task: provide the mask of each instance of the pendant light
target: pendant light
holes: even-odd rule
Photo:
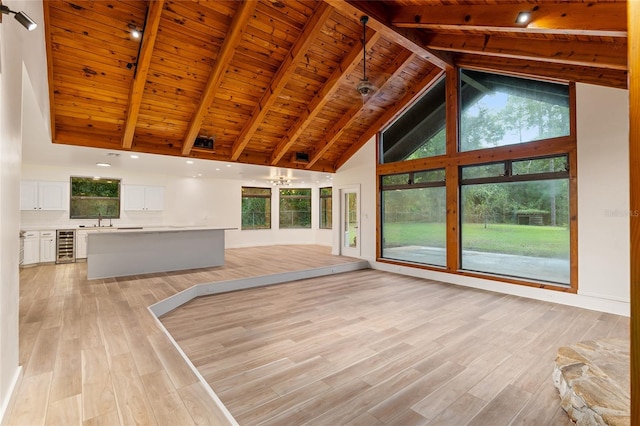
[[[363,46],[363,78],[359,82],[355,88],[362,97],[364,103],[367,97],[371,95],[375,90],[375,86],[370,82],[366,76],[366,25],[368,21],[369,17],[364,15],[359,19],[363,26],[363,40],[362,38]]]

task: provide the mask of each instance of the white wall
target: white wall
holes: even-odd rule
[[[376,153],[375,136],[366,144],[353,156],[346,162],[334,176],[333,181],[333,237],[332,254],[341,254],[340,249],[340,193],[340,189],[359,187],[360,193],[360,210],[361,214],[359,226],[360,232],[360,257],[372,263],[376,257],[376,187],[375,183],[376,175]]]
[[[578,206],[579,294],[626,302],[630,301],[630,209],[629,198],[629,110],[628,91],[578,83],[577,88],[578,182]]]
[[[375,262],[376,221],[375,144],[374,138],[334,175],[334,190],[341,185],[360,184],[362,208],[361,236],[363,245],[361,257],[369,261],[373,267],[382,270],[472,287],[603,311],[628,316],[630,312],[629,299],[629,200],[628,139],[628,91],[581,84],[577,85],[578,189],[579,204],[578,211],[579,293],[573,294],[456,275],[440,272]],[[334,253],[338,253],[339,223],[334,223]],[[334,217],[339,211],[338,200],[334,199],[335,206]]]
[[[20,368],[18,364],[18,326],[19,286],[18,269],[19,189],[22,137],[22,128],[31,125],[32,118],[39,119],[43,116],[48,116],[46,69],[34,67],[28,55],[37,54],[44,54],[42,24],[34,32],[28,32],[13,19],[6,17],[0,27],[0,310],[1,314],[0,329],[0,423],[6,412],[7,407],[20,374]],[[43,23],[42,5],[40,2],[12,1],[8,4],[12,9],[23,10],[38,22]],[[23,116],[22,100],[23,96],[33,96],[34,90],[43,106],[38,117]]]

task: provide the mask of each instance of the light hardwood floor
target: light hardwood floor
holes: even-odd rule
[[[86,263],[35,266],[20,271],[19,353],[24,373],[13,404],[3,421],[4,425],[107,425],[156,424],[179,425],[201,424],[222,425],[227,423],[220,410],[216,409],[206,389],[198,380],[146,307],[193,285],[347,263],[354,259],[330,255],[330,248],[317,246],[278,246],[226,250],[226,264],[221,267],[196,270],[180,273],[168,273],[100,280],[86,281]]]
[[[365,270],[267,287],[198,298],[163,316],[161,320],[240,425],[383,425],[567,425],[572,424],[561,408],[551,377],[557,347],[583,340],[610,337],[628,337],[629,321],[624,317],[369,270]]]
[[[584,339],[628,335],[627,318],[372,271],[363,271],[196,299],[163,319],[240,424],[366,424],[426,424],[568,424],[549,378],[556,347]],[[20,362],[25,370],[14,404],[3,425],[226,424],[224,417],[146,307],[196,284],[320,267],[353,261],[348,258],[331,256],[328,248],[313,246],[279,246],[227,250],[224,267],[176,273],[86,281],[86,264],[47,265],[22,269],[20,295]]]

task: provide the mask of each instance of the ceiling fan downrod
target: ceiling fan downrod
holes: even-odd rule
[[[363,45],[363,79],[357,84],[356,89],[362,97],[364,102],[368,96],[372,94],[375,90],[375,86],[370,82],[366,76],[366,25],[368,21],[369,17],[364,14],[360,19],[360,21],[363,25],[363,37],[362,41]]]

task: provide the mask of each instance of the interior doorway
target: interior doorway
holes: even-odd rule
[[[359,186],[355,187],[344,188],[340,190],[341,227],[340,232],[341,237],[340,248],[340,254],[346,256],[360,257],[360,208],[359,206],[360,190]]]

